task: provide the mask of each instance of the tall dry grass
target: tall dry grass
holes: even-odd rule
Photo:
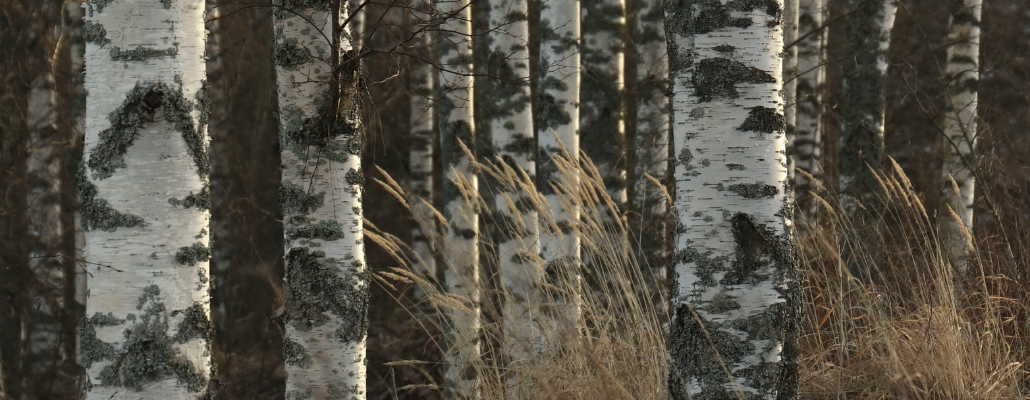
[[[975,251],[970,255],[970,276],[955,277],[936,233],[934,214],[922,204],[903,172],[895,163],[894,171],[880,175],[882,185],[877,207],[850,219],[834,210],[832,196],[818,199],[820,222],[798,220],[799,261],[805,277],[805,309],[801,340],[801,399],[1013,399],[1027,397],[1028,315],[1023,281],[1030,275],[1012,272],[1026,266],[1026,246],[1016,246],[1016,257],[999,254],[998,234],[969,238]],[[436,278],[413,271],[413,253],[402,241],[369,225],[369,237],[392,254],[400,265],[375,277],[381,284],[414,283],[427,295],[411,312],[442,330],[448,312],[481,305],[487,324],[481,332],[453,332],[463,339],[436,343],[481,343],[483,357],[447,367],[474,371],[479,378],[478,394],[484,399],[667,399],[666,333],[660,321],[668,321],[668,315],[659,316],[647,292],[648,283],[622,235],[628,230],[623,222],[604,217],[616,208],[604,189],[600,175],[584,154],[576,164],[566,155],[555,162],[568,183],[579,177],[576,187],[556,187],[565,210],[579,209],[581,221],[572,228],[582,239],[584,264],[593,266],[589,271],[577,267],[544,271],[552,261],[534,257],[526,264],[549,279],[537,288],[539,299],[531,301],[532,325],[509,330],[536,334],[514,339],[499,326],[501,307],[479,304],[443,292]],[[498,162],[476,164],[479,172],[509,192],[523,193],[524,199],[506,199],[512,218],[497,223],[519,225],[527,209],[537,211],[544,235],[563,235],[554,214],[527,175]],[[442,215],[433,208],[415,218],[439,250],[443,268],[455,268],[446,255],[447,242],[436,227],[447,225]],[[495,277],[482,277],[483,302],[512,300],[511,294],[491,285]],[[385,173],[380,183],[407,206],[425,203],[407,193]],[[414,368],[432,381],[432,365],[416,360],[400,360],[390,364]],[[481,211],[489,209],[480,194],[467,188],[462,194]],[[847,265],[865,265],[870,271],[859,279],[852,275]]]

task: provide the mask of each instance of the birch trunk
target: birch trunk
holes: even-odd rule
[[[822,111],[822,93],[825,76],[825,60],[827,29],[822,28],[825,14],[825,0],[801,0],[800,7],[799,28],[802,35],[808,36],[798,44],[797,93],[794,153],[795,167],[814,177],[821,178],[819,166],[821,155]],[[813,182],[804,174],[796,174],[793,180],[800,210],[810,218],[815,215],[816,205],[809,194],[813,189]]]
[[[283,209],[285,238],[285,315],[284,354],[287,374],[286,395],[288,399],[325,398],[366,398],[366,340],[369,291],[362,236],[361,120],[356,105],[357,59],[352,58],[350,38],[344,30],[346,0],[337,0],[309,7],[291,3],[289,12],[276,12],[276,70],[279,89],[281,158],[283,165],[280,201]]]
[[[672,299],[674,317],[670,332],[670,392],[673,399],[721,399],[725,398],[780,399],[796,398],[798,382],[796,342],[800,323],[800,276],[793,246],[793,229],[785,151],[786,144],[782,94],[782,43],[781,1],[728,4],[698,0],[665,4],[671,75],[673,82],[673,141],[677,158],[675,167],[677,232],[674,260],[675,272]],[[713,15],[724,15],[730,18],[709,18]]]
[[[481,355],[479,342],[481,306],[480,307],[478,233],[479,216],[472,198],[478,191],[478,181],[470,159],[463,148],[476,149],[473,114],[472,41],[471,10],[469,0],[438,0],[435,5],[444,18],[435,42],[436,61],[441,68],[438,77],[436,115],[441,143],[441,159],[444,167],[443,192],[443,215],[447,223],[443,249],[448,267],[442,270],[442,282],[445,292],[463,299],[462,306],[447,310],[445,317],[444,398],[478,398],[480,394],[475,367]]]
[[[972,170],[978,167],[974,151],[978,140],[976,113],[978,96],[980,21],[983,0],[952,0],[950,6],[948,62],[946,67],[948,96],[947,111],[944,116],[944,159],[942,170],[946,184],[943,193],[943,203],[953,211],[958,218],[952,218],[948,212],[940,214],[942,236],[956,270],[964,274],[968,269],[968,262],[974,218],[975,177]]]
[[[544,197],[551,215],[543,217],[541,221],[554,221],[553,225],[546,223],[541,225],[541,255],[545,263],[544,269],[548,277],[567,277],[549,282],[554,285],[569,281],[578,282],[582,266],[581,243],[578,225],[580,209],[561,194],[576,194],[580,185],[578,171],[559,172],[553,157],[563,157],[578,166],[580,146],[579,117],[581,24],[580,19],[580,0],[561,0],[541,3],[540,20],[540,46],[538,86],[536,90],[537,102],[534,111],[537,128],[537,188]],[[578,324],[580,313],[578,304],[564,302],[571,296],[554,293],[547,300],[557,305],[565,303],[564,313],[556,314],[557,322],[570,326]],[[562,329],[557,324],[547,329],[558,332]]]
[[[669,77],[665,30],[663,24],[663,12],[660,0],[635,0],[636,20],[633,35],[636,54],[636,75],[634,83],[636,90],[635,172],[633,210],[632,218],[638,218],[634,241],[639,244],[637,257],[642,267],[647,267],[649,271],[648,282],[653,282],[652,292],[658,295],[659,310],[664,310],[667,293],[662,293],[667,273],[668,254],[665,250],[666,233],[667,201],[661,189],[645,178],[645,174],[663,182],[667,182],[669,154],[669,101],[665,93],[668,87]]]
[[[433,176],[434,156],[433,151],[435,127],[435,117],[430,99],[434,96],[435,87],[434,70],[428,62],[415,61],[411,66],[410,78],[414,92],[410,97],[411,128],[410,163],[410,186],[414,195],[426,200],[429,204],[433,204]],[[420,262],[415,269],[428,277],[435,277],[437,272],[435,257],[427,235],[436,232],[424,232],[417,225],[412,232],[412,246]],[[413,212],[419,221],[435,221],[431,210],[424,203],[413,204]],[[432,45],[430,34],[422,34],[418,41],[418,53],[431,60]]]
[[[487,123],[484,134],[490,137],[494,155],[509,168],[519,175],[523,173],[534,179],[536,174],[536,144],[533,135],[533,114],[531,104],[529,57],[527,43],[529,39],[528,8],[526,0],[505,0],[489,5],[489,77],[485,89],[490,95],[481,114]],[[498,227],[498,267],[504,292],[502,309],[504,338],[503,349],[511,359],[526,359],[526,354],[543,349],[544,333],[538,325],[541,295],[538,291],[545,279],[542,268],[532,261],[540,252],[540,233],[537,211],[519,205],[528,200],[527,195],[507,188],[494,195],[492,206]]]
[[[895,0],[848,0],[846,11],[850,17],[845,51],[849,62],[844,62],[844,86],[842,98],[843,109],[840,151],[840,188],[842,208],[848,217],[854,217],[859,202],[869,202],[874,200],[876,192],[880,190],[873,172],[880,170],[884,154],[885,84],[888,64],[887,52],[897,7]]]
[[[590,157],[602,176],[609,195],[622,212],[627,201],[625,153],[626,147],[623,115],[624,65],[624,31],[625,27],[624,6],[621,0],[597,0],[582,3],[581,16],[582,48],[581,59],[582,73],[580,99],[580,128],[584,138],[580,143],[582,150]]]
[[[86,125],[84,161],[78,177],[86,244],[85,255],[90,264],[86,316],[80,328],[80,358],[89,378],[86,399],[192,399],[205,394],[211,367],[209,349],[208,237],[209,215],[207,208],[192,200],[203,196],[209,172],[208,141],[198,104],[205,74],[203,0],[153,1],[126,2],[86,1]]]

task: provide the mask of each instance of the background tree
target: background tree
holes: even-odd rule
[[[276,12],[276,58],[280,113],[280,142],[283,166],[280,200],[283,208],[285,239],[285,314],[284,355],[288,375],[286,393],[289,398],[364,397],[366,392],[365,342],[367,327],[368,282],[362,238],[362,225],[361,120],[357,105],[360,72],[350,36],[344,25],[347,15],[345,0],[338,0],[323,4],[284,4],[284,10]]]
[[[671,357],[669,387],[673,399],[702,398],[795,398],[798,384],[797,347],[801,302],[797,261],[793,246],[792,215],[785,157],[786,140],[781,93],[782,60],[779,54],[783,41],[780,1],[757,3],[684,2],[664,4],[673,90],[673,141],[676,157],[676,197],[677,227],[674,286],[671,291],[674,314],[669,343]],[[710,18],[714,15],[730,15],[734,18]]]
[[[581,45],[580,130],[583,136],[579,146],[590,157],[602,176],[609,195],[622,212],[627,201],[626,181],[625,129],[623,117],[624,61],[625,16],[622,2],[613,0],[599,0],[582,3],[581,25],[582,41]],[[618,214],[612,218],[622,218]]]
[[[428,206],[433,204],[434,196],[433,174],[435,163],[433,154],[436,130],[435,112],[431,102],[435,95],[435,72],[430,62],[419,60],[413,62],[409,71],[412,90],[410,97],[410,170],[409,183],[413,194],[424,199],[427,203],[413,205],[413,212],[418,219],[429,221],[435,220]],[[434,253],[427,236],[436,232],[424,232],[416,225],[412,232],[412,246],[421,264],[417,268],[428,276],[436,276],[437,269]],[[412,29],[424,27],[432,13],[425,5],[417,3],[409,11],[417,17],[412,19]],[[431,60],[433,48],[430,34],[423,32],[418,38],[415,47],[419,56],[426,60]]]
[[[828,28],[823,27],[825,11],[825,0],[801,0],[799,10],[799,30],[801,39],[797,44],[797,66],[796,115],[794,145],[794,153],[795,167],[818,179],[821,175],[820,165],[821,160],[823,104],[823,87],[825,80],[825,51]],[[804,174],[794,174],[794,185],[800,211],[810,218],[814,216],[816,207],[809,194],[815,184]]]
[[[945,183],[942,202],[953,211],[954,216],[942,209],[940,216],[942,236],[946,242],[950,257],[957,271],[964,273],[968,270],[967,254],[970,250],[969,239],[974,220],[975,174],[978,168],[978,162],[975,151],[978,140],[977,123],[977,88],[979,77],[981,0],[953,0],[949,6],[950,15],[946,72],[948,97],[943,118],[944,142],[942,147],[944,154],[942,172]]]
[[[80,328],[80,358],[91,382],[85,398],[190,398],[206,391],[210,372],[208,265],[209,222],[207,184],[210,167],[206,129],[203,2],[196,0],[126,3],[88,2],[85,28],[86,48],[86,124],[84,161],[78,177],[87,259],[90,263],[86,315]]]
[[[442,283],[446,291],[468,301],[463,306],[449,311],[445,335],[445,356],[444,397],[476,398],[476,375],[461,368],[472,364],[479,356],[480,307],[478,229],[478,210],[466,198],[478,191],[478,181],[466,149],[475,149],[475,131],[473,116],[472,40],[471,11],[468,0],[440,0],[435,4],[443,20],[435,44],[436,60],[439,67],[436,109],[441,145],[441,159],[444,170],[443,188],[443,215],[446,219],[444,252],[451,267],[442,269]]]

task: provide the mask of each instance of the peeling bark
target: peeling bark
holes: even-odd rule
[[[782,93],[782,0],[723,3],[698,0],[665,3],[665,26],[668,38],[672,95],[676,190],[676,229],[672,299],[674,315],[668,344],[671,357],[669,387],[673,399],[720,399],[741,397],[751,399],[795,399],[798,387],[797,346],[800,318],[800,277],[794,247],[790,184],[787,179],[786,140]]]

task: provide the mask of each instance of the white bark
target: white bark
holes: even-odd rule
[[[796,115],[794,151],[795,167],[817,178],[822,177],[819,164],[821,156],[822,110],[822,96],[825,77],[825,62],[827,30],[822,28],[826,11],[824,0],[801,0],[799,26],[802,35],[808,35],[804,40],[798,43],[797,111]],[[804,174],[796,174],[794,178],[795,191],[799,194],[800,210],[810,217],[814,215],[815,203],[805,194],[813,189],[813,182]]]
[[[444,395],[448,398],[476,398],[480,395],[474,366],[478,365],[480,356],[479,334],[481,309],[480,305],[478,235],[479,218],[475,205],[466,199],[478,193],[478,182],[471,163],[459,142],[474,150],[475,127],[473,118],[472,35],[470,0],[438,0],[435,5],[445,18],[435,42],[436,59],[440,67],[436,108],[441,142],[441,157],[444,168],[443,197],[444,206],[443,213],[447,223],[443,252],[447,265],[443,272],[443,285],[446,292],[463,299],[463,307],[446,310],[446,318]]]
[[[345,20],[345,11],[334,8],[347,6],[345,0],[336,4],[276,14],[277,76],[281,124],[280,138],[283,168],[280,196],[284,217],[286,268],[286,329],[284,338],[287,378],[286,391],[288,399],[325,398],[364,399],[366,392],[366,346],[368,287],[362,237],[362,177],[360,169],[360,121],[351,109],[337,109],[332,103],[334,82],[331,71],[341,63],[340,55],[352,48],[346,34],[334,28]],[[345,92],[339,101],[350,103]],[[342,79],[353,79],[345,73]]]
[[[948,40],[951,45],[948,49],[948,62],[946,68],[948,83],[948,111],[944,116],[944,161],[942,167],[945,183],[943,202],[957,215],[958,221],[946,212],[940,214],[941,234],[956,270],[964,274],[968,268],[968,255],[974,219],[975,178],[972,169],[977,168],[977,162],[974,151],[978,139],[976,114],[978,93],[980,22],[983,0],[952,0]]]
[[[411,128],[410,163],[410,184],[413,194],[433,204],[433,136],[436,122],[430,100],[435,94],[435,72],[429,62],[413,61],[410,72],[413,92],[410,97]],[[426,234],[433,234],[437,232],[424,232],[417,225],[412,232],[412,246],[420,262],[415,269],[428,277],[435,277],[437,272],[435,258]],[[412,205],[416,218],[421,221],[435,221],[431,210],[422,203]],[[424,33],[417,43],[420,54],[430,54],[432,50],[431,36]]]
[[[505,165],[519,174],[524,173],[531,177],[536,175],[536,147],[533,137],[533,116],[531,101],[528,41],[529,37],[527,0],[504,0],[490,5],[488,35],[494,76],[489,77],[492,90],[485,113],[489,123],[489,130],[494,153]],[[493,196],[493,209],[499,217],[497,245],[500,278],[505,292],[503,314],[504,350],[511,359],[525,359],[527,353],[542,350],[541,343],[545,335],[538,326],[541,296],[538,292],[546,276],[542,268],[531,261],[540,253],[540,232],[537,211],[516,206],[527,196],[508,187]]]
[[[781,73],[783,40],[779,1],[733,7],[716,2],[689,1],[666,6],[666,21],[673,92],[673,139],[676,157],[676,212],[678,225],[674,259],[675,272],[672,302],[675,313],[670,333],[670,389],[672,398],[735,398],[740,394],[750,399],[788,398],[797,390],[797,376],[794,368],[800,307],[799,276],[792,245],[792,223],[787,180]],[[725,14],[732,18],[716,21],[703,16]],[[729,381],[723,367],[733,376]]]
[[[208,269],[207,252],[209,213],[205,208],[176,206],[169,201],[201,192],[207,179],[207,136],[192,102],[205,77],[203,0],[143,0],[131,2],[87,2],[86,23],[106,30],[106,40],[90,40],[85,51],[87,97],[84,170],[79,183],[83,202],[83,220],[87,228],[85,254],[90,275],[85,320],[82,327],[80,353],[90,381],[86,399],[193,399],[206,388],[210,373]]]

